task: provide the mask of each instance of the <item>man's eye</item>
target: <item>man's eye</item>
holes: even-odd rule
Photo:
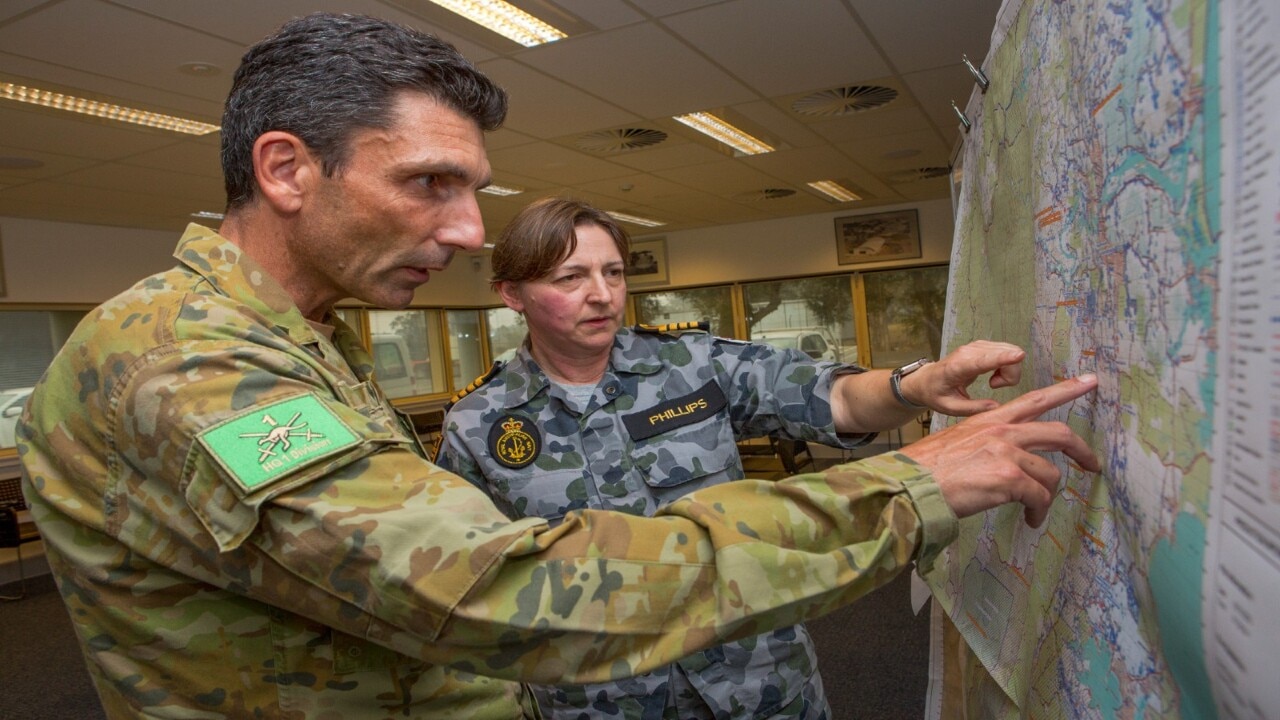
[[[425,188],[430,188],[436,185],[439,177],[433,174],[429,174],[427,175],[421,175],[416,177],[415,180],[418,184]]]

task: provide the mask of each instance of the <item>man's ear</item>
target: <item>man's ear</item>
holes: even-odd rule
[[[498,281],[495,285],[497,291],[504,303],[511,309],[517,312],[524,312],[524,305],[519,295],[516,291],[516,283],[509,281]]]
[[[281,131],[269,131],[258,137],[254,144],[252,155],[256,180],[264,200],[280,213],[293,213],[301,208],[304,196],[321,172],[318,159],[311,154],[302,140],[295,135]]]

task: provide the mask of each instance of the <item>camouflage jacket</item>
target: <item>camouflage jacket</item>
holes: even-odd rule
[[[702,648],[830,611],[889,579],[913,559],[929,563],[957,531],[957,523],[929,474],[904,457],[881,458],[777,484],[745,481],[708,489],[672,504],[659,519],[590,511],[576,514],[554,529],[539,518],[510,522],[471,484],[428,463],[369,381],[371,363],[353,333],[339,324],[332,343],[315,332],[283,289],[239,249],[206,228],[191,226],[177,248],[178,267],[145,279],[89,314],[66,343],[32,396],[17,431],[24,489],[108,717],[511,718],[521,714],[516,685],[502,680],[595,682],[647,671]]]
[[[851,448],[874,436],[837,437],[829,397],[835,377],[862,370],[854,366],[815,362],[801,352],[713,337],[699,330],[667,335],[638,328],[619,331],[603,376],[584,406],[548,378],[523,344],[514,359],[452,405],[446,417],[439,463],[482,487],[513,518],[535,515],[556,523],[574,509],[597,508],[647,515],[692,490],[745,477],[735,440],[771,434]],[[816,718],[825,705],[812,642],[804,626],[793,626],[708,650],[680,660],[682,673],[670,667],[619,683],[573,687],[534,687],[540,708],[551,717],[574,718],[589,709],[591,717],[650,718],[685,680],[718,718],[804,717],[795,710],[805,704]],[[507,429],[515,422],[528,443],[514,442]],[[667,704],[667,714],[682,718],[689,713]]]

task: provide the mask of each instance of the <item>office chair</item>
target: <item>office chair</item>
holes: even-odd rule
[[[20,481],[17,477],[0,479],[0,548],[13,548],[17,550],[17,554],[20,579],[20,590],[18,595],[10,596],[0,596],[0,600],[7,601],[22,599],[26,595],[25,582],[25,573],[22,556],[22,545],[40,540],[40,535],[33,522],[20,521],[19,513],[27,508],[20,486]]]
[[[778,438],[773,441],[779,458],[784,468],[789,475],[794,475],[800,473],[803,466],[807,464],[809,471],[816,471],[816,464],[805,441],[782,438]]]

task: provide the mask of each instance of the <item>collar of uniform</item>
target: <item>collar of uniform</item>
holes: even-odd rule
[[[366,381],[371,377],[374,367],[373,359],[356,332],[337,315],[331,312],[328,321],[336,328],[332,341],[347,362],[350,367],[362,381]]]
[[[498,377],[502,379],[505,388],[504,405],[505,409],[513,409],[525,404],[547,390],[551,382],[538,363],[533,358],[529,349],[529,341],[527,335],[514,356],[501,370]]]
[[[174,253],[175,258],[205,279],[220,292],[262,314],[271,324],[287,333],[294,342],[300,344],[316,343],[320,339],[301,314],[293,299],[275,279],[237,246],[209,228],[193,223],[188,225]]]
[[[504,408],[509,410],[517,408],[531,401],[544,392],[548,392],[553,383],[533,357],[529,349],[529,343],[527,335],[512,360],[507,363],[499,374],[505,387]],[[618,390],[610,391],[608,386],[618,387],[617,371],[647,374],[657,373],[662,367],[661,361],[655,363],[651,355],[646,362],[629,360],[620,354],[625,348],[631,348],[631,342],[616,337],[609,364],[605,369],[604,375],[607,394],[612,398]],[[617,367],[618,363],[622,364],[622,368]]]

